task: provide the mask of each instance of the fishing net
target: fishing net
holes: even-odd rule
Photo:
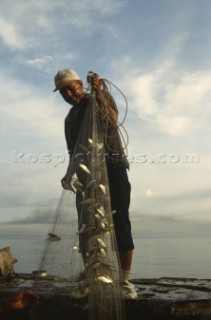
[[[44,246],[40,264],[35,281],[34,288],[36,293],[50,293],[72,298],[79,298],[87,295],[86,306],[88,310],[90,320],[121,320],[124,316],[124,310],[121,289],[121,271],[115,235],[110,200],[109,186],[106,161],[106,153],[104,147],[104,135],[99,118],[99,108],[94,95],[85,111],[68,169],[69,189],[75,188],[76,194],[69,190],[63,190],[47,237]],[[42,279],[41,275],[45,271],[48,276]]]

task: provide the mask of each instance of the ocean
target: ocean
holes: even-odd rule
[[[135,279],[151,278],[168,277],[182,277],[208,279],[211,279],[211,256],[210,252],[211,244],[211,235],[208,231],[207,233],[187,234],[173,234],[165,235],[161,234],[147,235],[142,235],[134,234],[134,238],[135,246],[132,269],[132,278]],[[30,273],[38,268],[45,239],[45,236],[23,235],[14,235],[10,236],[0,235],[0,249],[6,246],[10,246],[12,253],[18,260],[14,268],[16,273]]]

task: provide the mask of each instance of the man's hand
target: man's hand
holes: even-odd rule
[[[91,89],[94,93],[95,92],[96,95],[100,96],[102,95],[101,86],[102,82],[98,75],[91,75],[89,79],[89,82],[91,86]]]
[[[5,309],[21,309],[25,308],[34,307],[39,303],[39,299],[37,295],[35,295],[32,291],[28,290],[26,291],[20,291],[16,294],[11,296],[4,299],[4,305]]]
[[[72,177],[67,177],[67,175],[65,175],[61,180],[62,187],[67,190],[69,190],[73,192],[74,193],[76,192],[74,188],[73,188],[71,183],[72,181]]]

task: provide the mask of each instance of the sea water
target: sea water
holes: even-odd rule
[[[203,234],[173,235],[165,235],[161,234],[151,235],[142,235],[134,234],[134,240],[135,246],[132,269],[132,279],[148,278],[171,277],[207,278],[211,279],[211,256],[210,252],[211,244],[211,236],[208,232]],[[16,273],[30,273],[37,269],[40,260],[45,239],[45,235],[11,235],[13,236],[0,235],[0,248],[10,246],[12,253],[18,260],[14,267]]]
[[[160,235],[154,236],[134,237],[135,246],[132,272],[133,278],[148,278],[171,277],[180,277],[211,279],[211,257],[210,253],[211,243],[211,235],[207,233],[208,234],[186,235],[165,235],[167,236]]]

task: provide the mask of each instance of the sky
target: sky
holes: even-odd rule
[[[99,74],[101,78],[111,80],[127,96],[128,110],[124,100],[113,86],[111,92],[118,102],[119,120],[121,123],[127,109],[127,116],[122,128],[124,136],[128,138],[127,152],[130,165],[129,177],[132,187],[130,213],[134,230],[138,232],[138,225],[150,232],[161,226],[169,227],[172,232],[175,226],[186,226],[189,231],[191,222],[198,226],[211,226],[211,198],[210,165],[211,161],[210,132],[211,111],[210,107],[211,93],[211,4],[210,0],[78,0],[27,0],[0,0],[0,81],[1,139],[0,232],[31,232],[35,226],[39,229],[41,224],[49,225],[62,191],[60,180],[65,174],[68,163],[68,158],[64,136],[64,119],[70,108],[61,98],[58,93],[53,93],[54,86],[53,79],[58,70],[72,68],[76,70],[86,86],[86,75],[90,69]]]

